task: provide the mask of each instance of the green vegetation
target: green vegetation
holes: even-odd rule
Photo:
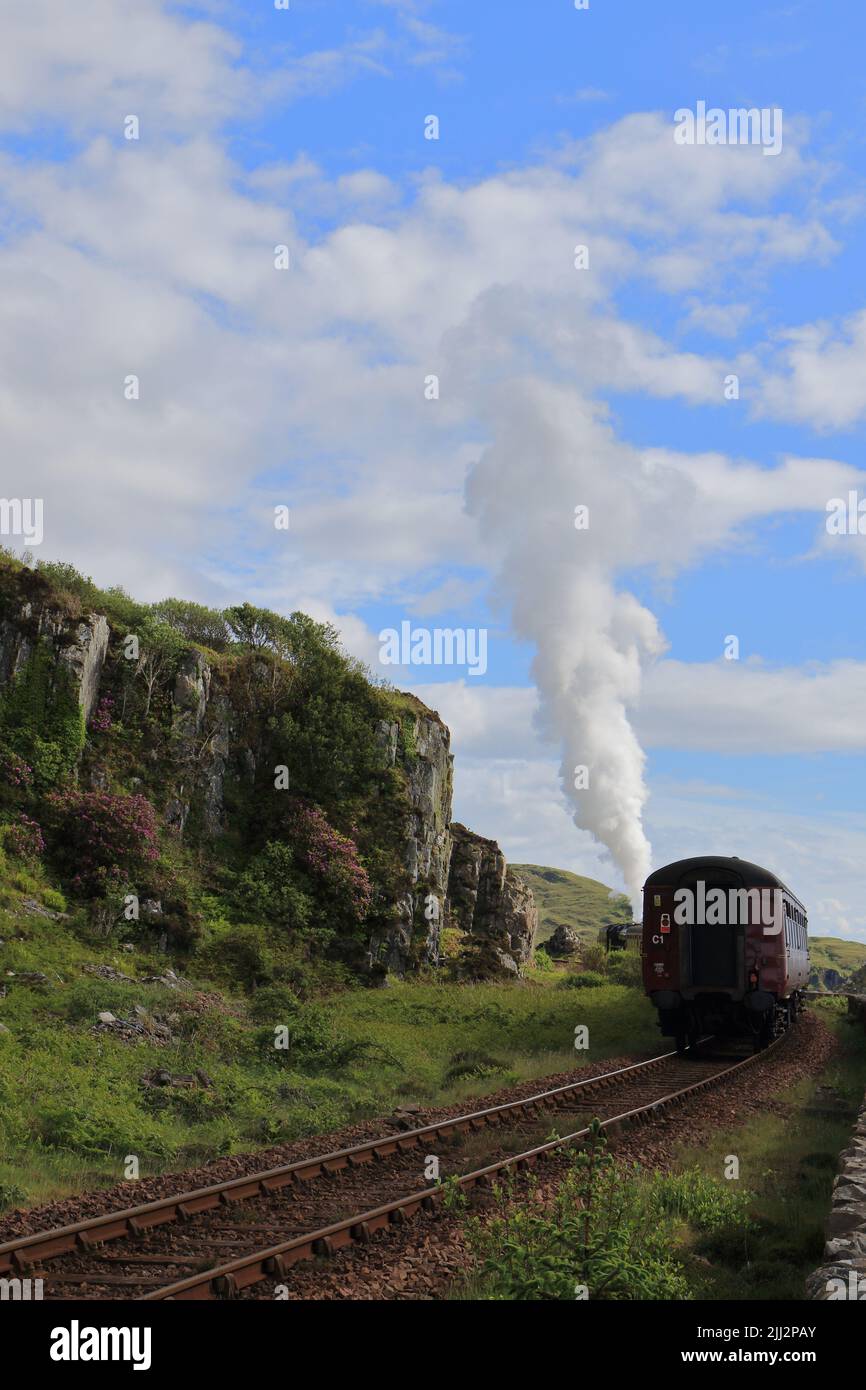
[[[810,987],[816,989],[843,989],[847,985],[859,988],[854,976],[866,966],[866,943],[830,937],[810,937],[809,944],[811,972]],[[827,975],[828,971],[836,972],[839,980]]]
[[[579,1285],[587,1286],[589,1299],[802,1300],[806,1277],[819,1264],[825,1240],[824,1228],[840,1151],[845,1147],[866,1086],[866,1044],[861,1027],[850,1024],[839,1002],[817,1005],[841,1039],[841,1053],[826,1073],[802,1081],[780,1093],[767,1109],[738,1125],[720,1127],[695,1148],[680,1147],[667,1171],[650,1173],[610,1162],[597,1131],[552,1198],[540,1203],[537,1178],[499,1188],[495,1212],[468,1220],[466,1228],[475,1267],[450,1295],[457,1298],[574,1300]],[[739,1160],[738,1175],[734,1176],[731,1159]]]
[[[66,671],[55,672],[49,648],[39,646],[31,654],[0,697],[0,745],[30,765],[36,787],[42,791],[58,785],[70,774],[84,747],[85,735],[83,717]]]
[[[526,881],[532,890],[539,910],[539,927],[537,940],[541,943],[549,939],[560,924],[569,927],[588,943],[597,943],[600,929],[611,921],[631,923],[633,916],[629,900],[598,881],[554,868],[525,864],[513,864],[512,868]]]
[[[466,986],[445,983],[465,967],[462,933],[445,932],[446,966],[405,984],[388,980],[376,951],[387,941],[409,881],[404,862],[407,781],[416,755],[416,721],[431,714],[415,697],[378,686],[340,648],[335,630],[300,613],[284,616],[244,603],[220,612],[175,598],[143,606],[119,589],[103,591],[68,564],[26,564],[0,551],[0,618],[22,666],[0,696],[0,1188],[5,1204],[119,1180],[126,1155],[137,1154],[143,1174],[330,1129],[405,1101],[440,1103],[654,1042],[653,1014],[637,991],[607,973],[582,999],[555,988],[559,975],[545,955],[519,984]],[[86,731],[69,671],[81,657],[76,625],[105,613],[110,637],[97,700]],[[397,764],[383,756],[382,726],[397,732]],[[576,1024],[589,1025],[592,1051],[573,1053]],[[153,1075],[192,1076],[184,1086],[154,1083]],[[291,773],[275,796],[277,773]]]
[[[251,924],[233,926],[220,916],[216,898],[202,901],[202,943],[175,989],[165,982],[168,958],[153,951],[152,935],[133,922],[104,940],[83,908],[55,918],[67,905],[38,866],[26,868],[10,860],[0,864],[0,961],[6,994],[0,1004],[0,1107],[0,1206],[43,1201],[58,1194],[121,1181],[125,1155],[138,1154],[143,1175],[204,1161],[214,1156],[326,1131],[411,1101],[423,1105],[457,1102],[514,1083],[655,1044],[654,1015],[638,991],[606,982],[577,996],[556,987],[556,976],[544,972],[526,982],[467,986],[420,980],[373,990],[356,985],[337,966],[294,959],[278,935]],[[179,1075],[205,1070],[213,1086],[152,1087],[144,1080],[158,1067]],[[96,1023],[102,1011],[144,1027],[130,1037]],[[576,1055],[571,1041],[577,1023],[587,1024],[592,1048]],[[287,1048],[274,1046],[277,1028],[287,1030]],[[167,1039],[152,1030],[155,1023],[169,1030]],[[135,944],[132,952],[119,949],[124,938]]]
[[[750,1225],[745,1196],[694,1171],[683,1179],[618,1167],[607,1150],[605,1135],[595,1120],[582,1152],[577,1152],[552,1197],[542,1200],[536,1175],[524,1183],[507,1182],[496,1190],[496,1212],[467,1221],[467,1235],[475,1266],[456,1296],[501,1301],[648,1300],[689,1299],[689,1286],[670,1239],[674,1219],[685,1219],[700,1232],[737,1229],[745,1233]]]
[[[706,1232],[696,1231],[687,1221],[679,1224],[673,1236],[695,1298],[744,1300],[803,1299],[805,1277],[819,1264],[825,1239],[824,1228],[840,1151],[846,1147],[866,1086],[866,1044],[861,1027],[850,1024],[839,1001],[814,1006],[839,1035],[843,1051],[825,1073],[799,1082],[776,1097],[773,1106],[736,1127],[713,1134],[698,1148],[681,1150],[675,1158],[678,1171],[694,1169],[716,1182],[725,1171],[728,1154],[739,1158],[739,1179],[721,1185],[748,1191],[751,1225],[747,1231],[725,1222]]]
[[[560,921],[584,937],[579,965],[554,961],[543,950],[520,982],[457,984],[466,944],[452,925],[443,932],[444,968],[402,981],[389,980],[375,952],[394,926],[396,903],[409,884],[403,862],[408,776],[414,765],[417,717],[429,714],[415,697],[373,685],[362,667],[343,653],[331,626],[242,604],[221,612],[175,599],[142,606],[118,589],[102,591],[68,565],[39,563],[34,570],[0,552],[0,617],[23,629],[22,665],[0,695],[0,1208],[120,1181],[128,1154],[138,1156],[142,1176],[333,1129],[410,1102],[425,1106],[459,1103],[511,1084],[659,1045],[654,1013],[641,992],[636,952],[603,953],[596,936],[604,921],[630,919],[628,904],[591,879],[537,866],[517,866],[540,898],[544,940]],[[581,1264],[614,1295],[628,1297],[604,1260],[626,1261],[631,1287],[661,1298],[695,1277],[699,1240],[741,1250],[743,1224],[714,1175],[663,1187],[635,1174],[620,1192],[600,1162],[597,1194],[622,1214],[622,1237],[608,1233]],[[40,637],[39,613],[76,623],[95,611],[109,616],[110,640],[98,701],[86,730],[60,645]],[[529,1212],[518,1233],[531,1250],[557,1256],[553,1298],[575,1274],[573,1260]],[[569,1230],[587,1175],[579,1168],[556,1216]],[[397,765],[382,757],[381,726],[397,729]],[[720,1287],[740,1276],[733,1254],[713,1267]],[[218,840],[207,796],[215,778],[222,789]],[[828,1172],[814,1160],[815,1211],[825,1198]],[[658,1246],[655,1229],[677,1232],[676,1260]],[[274,796],[275,770],[291,768],[291,787]],[[587,1025],[591,1048],[574,1053],[576,1026]],[[502,1254],[490,1249],[481,1264],[488,1280]],[[157,1084],[159,1072],[190,1078],[187,1085]],[[205,717],[200,713],[205,676],[211,690]]]

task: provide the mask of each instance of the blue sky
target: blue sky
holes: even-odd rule
[[[500,841],[510,858],[569,866],[633,891],[647,865],[701,850],[747,854],[788,877],[822,931],[866,938],[862,891],[866,668],[863,538],[827,536],[825,502],[865,483],[866,307],[863,302],[866,11],[852,0],[718,7],[499,0],[294,0],[285,12],[264,0],[176,5],[144,0],[126,15],[108,0],[84,0],[67,16],[39,0],[2,7],[8,42],[0,59],[0,340],[3,344],[5,494],[45,496],[43,550],[148,599],[174,592],[218,605],[246,598],[331,619],[371,669],[435,701],[452,728],[457,756],[455,815]],[[482,678],[452,667],[381,668],[378,633],[407,619],[418,625],[489,629],[489,664]],[[679,149],[672,138],[675,110],[715,107],[781,108],[785,140],[777,158],[748,147]],[[141,375],[141,399],[130,409],[117,387],[129,371]],[[569,768],[587,762],[594,789],[575,797]],[[275,535],[270,517],[279,502],[293,509],[290,535]],[[591,531],[574,533],[575,504],[590,505]],[[274,271],[274,246],[291,248],[291,272]],[[590,246],[590,269],[573,268],[576,244]],[[140,140],[123,139],[127,114],[140,117]],[[440,399],[423,399],[427,374],[440,376]],[[739,638],[739,661],[722,660],[727,635]],[[739,399],[724,399],[727,374],[739,376]],[[439,140],[423,139],[428,115],[439,118]]]

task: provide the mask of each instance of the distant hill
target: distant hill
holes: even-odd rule
[[[512,869],[531,886],[538,907],[539,925],[536,941],[540,944],[547,940],[560,924],[569,927],[585,940],[597,941],[599,929],[606,923],[612,921],[630,922],[632,918],[631,904],[625,895],[616,893],[601,882],[560,869],[528,864],[513,864]]]
[[[855,973],[866,965],[866,943],[831,937],[810,937],[809,945],[811,970],[810,986],[816,989],[837,990],[850,984]]]

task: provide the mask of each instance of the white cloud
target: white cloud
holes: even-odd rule
[[[169,12],[161,0],[138,0],[134,6],[120,6],[112,0],[79,0],[73,5],[58,5],[49,0],[29,0],[25,5],[9,0],[3,6],[3,43],[0,47],[0,127],[18,131],[42,121],[68,123],[76,133],[86,128],[110,128],[120,136],[125,115],[138,113],[146,128],[198,128],[215,125],[246,102],[250,95],[248,75],[235,66],[240,54],[240,43],[219,25],[200,21],[193,23]]]
[[[99,137],[63,165],[3,161],[8,238],[0,254],[9,472],[38,479],[47,500],[47,553],[65,554],[107,582],[120,580],[150,598],[157,584],[188,585],[198,563],[204,577],[192,586],[200,597],[236,583],[231,572],[217,573],[239,503],[257,475],[293,472],[292,497],[278,483],[276,500],[294,504],[292,545],[278,557],[283,584],[341,605],[403,585],[412,574],[473,557],[472,524],[462,515],[462,480],[478,449],[481,378],[538,369],[537,351],[563,371],[580,371],[583,390],[614,388],[715,399],[722,365],[670,350],[659,338],[605,310],[606,285],[626,268],[644,273],[633,252],[618,260],[620,220],[633,222],[632,203],[622,204],[605,140],[590,142],[581,170],[531,168],[460,189],[432,176],[422,180],[415,205],[395,213],[393,187],[371,170],[335,181],[332,191],[308,158],[260,171],[252,198],[217,140],[199,135],[185,142],[115,145]],[[386,223],[349,221],[309,247],[298,234],[291,209],[273,201],[299,185],[320,205],[361,198],[390,206]],[[649,161],[668,132],[656,118],[629,120],[629,149],[643,140]],[[581,222],[592,228],[597,270],[583,279],[570,263]],[[245,551],[274,561],[273,538],[245,526]],[[290,243],[295,267],[282,277],[273,269],[273,247]],[[442,376],[440,401],[424,401],[423,381],[432,369]],[[122,381],[132,371],[141,377],[141,401],[122,400]],[[38,46],[27,62],[50,62],[52,49]],[[618,150],[624,133],[614,126],[607,139]]]
[[[811,935],[833,935],[866,941],[866,912],[862,891],[863,846],[866,841],[866,817],[849,813],[823,813],[819,818],[791,811],[767,795],[759,806],[750,799],[723,801],[688,795],[681,787],[652,797],[648,815],[648,827],[653,840],[655,863],[659,865],[696,854],[734,854],[766,866],[779,875],[806,904],[809,914],[809,928]]]
[[[647,673],[635,722],[645,746],[700,750],[733,755],[744,754],[776,755],[866,751],[866,726],[862,717],[866,696],[866,663],[843,661],[800,668],[765,669],[758,662],[721,660],[707,664],[664,660]]]
[[[684,663],[666,658],[647,669],[633,718],[643,746],[651,748],[674,748],[722,754],[778,756],[821,753],[866,752],[866,728],[861,712],[866,704],[866,663],[846,661],[774,669],[752,660]],[[468,757],[502,758],[510,754],[524,760],[551,757],[551,748],[537,733],[538,695],[534,687],[477,685],[463,680],[438,684],[411,684],[422,700],[437,707],[452,730],[454,747]],[[709,798],[712,789],[701,784],[701,793]]]
[[[754,405],[757,414],[783,420],[807,423],[818,429],[848,429],[866,415],[866,310],[861,310],[836,325],[819,322],[781,331],[763,356],[781,364],[778,369],[767,368],[762,374]]]

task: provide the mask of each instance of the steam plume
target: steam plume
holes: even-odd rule
[[[561,745],[561,783],[578,826],[592,833],[610,852],[636,905],[650,865],[650,848],[641,822],[645,803],[644,755],[628,717],[638,698],[643,666],[665,646],[654,615],[631,594],[616,586],[619,571],[660,560],[671,543],[675,494],[683,506],[683,479],[661,469],[649,470],[635,451],[619,443],[598,409],[573,392],[529,377],[500,390],[491,401],[495,437],[472,470],[467,481],[467,508],[479,524],[483,544],[491,551],[496,567],[495,598],[510,608],[514,633],[534,646],[533,676],[539,692],[541,732]],[[575,530],[575,507],[589,507],[589,529]],[[588,768],[589,787],[575,788],[575,767]]]

